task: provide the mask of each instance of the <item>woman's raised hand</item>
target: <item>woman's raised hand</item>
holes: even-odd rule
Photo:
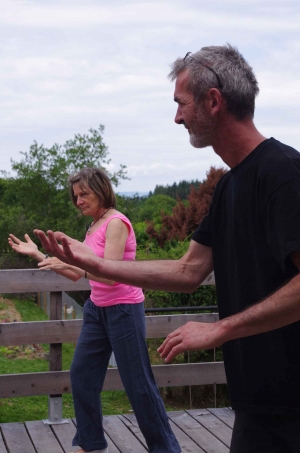
[[[8,242],[12,249],[18,253],[19,253],[30,256],[34,258],[36,258],[37,254],[39,253],[37,245],[32,241],[28,234],[24,235],[26,242],[22,241],[12,234],[9,234]]]

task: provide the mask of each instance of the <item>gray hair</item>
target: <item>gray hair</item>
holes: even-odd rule
[[[211,88],[218,88],[225,100],[228,112],[235,116],[238,120],[242,120],[246,118],[253,118],[255,107],[255,98],[259,92],[258,83],[252,69],[237,48],[228,44],[224,46],[216,46],[204,47],[199,51],[193,54],[187,54],[185,58],[179,58],[173,63],[169,77],[173,82],[183,70],[187,69],[189,74],[188,90],[193,94],[196,103],[200,103],[204,98],[207,92]]]

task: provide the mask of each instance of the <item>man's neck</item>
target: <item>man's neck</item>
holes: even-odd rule
[[[222,122],[222,125],[219,124],[217,135],[213,145],[214,150],[230,168],[233,168],[241,162],[262,142],[266,139],[256,128],[252,120],[237,121],[231,118],[230,120],[226,120]]]

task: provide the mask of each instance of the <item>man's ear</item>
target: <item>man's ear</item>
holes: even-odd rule
[[[206,99],[207,103],[207,107],[209,110],[211,115],[213,116],[217,114],[220,110],[223,104],[223,100],[222,96],[220,92],[217,88],[212,88],[208,91]]]

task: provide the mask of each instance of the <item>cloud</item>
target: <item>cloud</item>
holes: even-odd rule
[[[217,3],[218,9],[208,7],[204,5],[199,6],[199,2],[171,2],[167,1],[121,2],[111,1],[107,6],[102,6],[95,2],[87,2],[87,4],[70,4],[63,2],[50,5],[45,3],[30,1],[22,2],[12,2],[1,8],[2,12],[0,19],[0,23],[25,27],[69,28],[93,26],[133,26],[139,29],[145,25],[149,26],[153,25],[157,28],[168,26],[189,26],[196,23],[212,24],[216,27],[235,28],[246,31],[253,30],[266,32],[268,30],[273,30],[275,26],[277,31],[290,30],[298,30],[298,18],[294,15],[290,13],[299,10],[296,3],[291,1],[283,7],[281,1],[265,2],[265,6],[260,2],[244,2],[243,6],[236,8],[237,1],[223,1]],[[260,15],[258,16],[253,8],[249,10],[249,4],[259,6]],[[228,14],[224,22],[224,12]]]
[[[257,101],[256,124],[266,135],[274,135],[300,149],[300,140],[297,131],[300,113],[299,103],[300,91],[298,76],[300,63],[299,12],[298,2],[294,0],[246,0],[242,3],[236,0],[201,2],[194,0],[131,1],[117,0],[102,2],[95,0],[40,0],[12,1],[0,4],[0,51],[1,61],[0,84],[0,163],[2,169],[10,170],[10,158],[20,159],[19,150],[27,151],[34,140],[47,146],[64,142],[78,133],[86,133],[89,128],[105,124],[104,142],[108,145],[113,164],[118,168],[120,163],[127,165],[133,180],[122,182],[121,189],[128,187],[141,187],[145,190],[152,190],[156,184],[171,183],[175,180],[203,178],[210,165],[222,166],[222,161],[210,150],[196,150],[190,146],[187,131],[173,123],[176,106],[173,101],[173,85],[166,79],[170,64],[178,56],[206,45],[217,45],[229,42],[237,45],[254,69],[260,83],[261,92]]]

